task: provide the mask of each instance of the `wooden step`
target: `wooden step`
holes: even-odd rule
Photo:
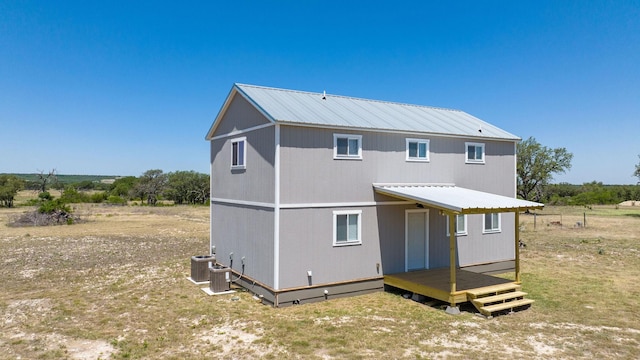
[[[513,291],[509,292],[503,293],[496,295],[476,298],[471,301],[475,304],[478,304],[482,306],[486,304],[497,302],[502,302],[506,300],[514,299],[526,296],[527,294],[526,292],[518,291]]]
[[[522,286],[514,283],[507,283],[485,287],[473,289],[466,291],[468,298],[473,299],[487,295],[491,294],[495,294],[510,291],[517,291],[521,290]]]
[[[510,301],[503,303],[480,307],[479,309],[481,313],[487,316],[491,316],[491,313],[503,310],[510,309],[527,305],[531,304],[535,301],[531,299],[521,299],[519,300]]]

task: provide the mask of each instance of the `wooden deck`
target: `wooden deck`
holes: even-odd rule
[[[437,269],[432,269],[393,274],[384,276],[384,284],[436,299],[453,304],[461,303],[469,301],[467,293],[471,292],[484,291],[499,291],[510,288],[519,287],[514,281],[491,276],[458,269],[456,271],[456,292],[451,295],[449,282],[450,272],[450,268],[441,268]]]

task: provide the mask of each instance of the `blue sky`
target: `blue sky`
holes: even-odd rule
[[[0,172],[28,173],[55,168],[62,174],[140,175],[148,169],[209,171],[209,153],[205,135],[223,102],[235,82],[442,107],[460,109],[526,139],[531,136],[548,147],[565,147],[574,154],[573,168],[553,181],[579,184],[596,180],[609,184],[635,184],[637,180],[632,174],[640,152],[640,0],[632,1],[350,1],[191,1],[173,2],[151,1],[0,1]]]

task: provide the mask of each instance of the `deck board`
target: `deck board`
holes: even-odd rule
[[[475,289],[497,286],[504,284],[513,284],[513,281],[488,275],[457,269],[456,272],[456,293],[451,298],[449,280],[450,272],[450,268],[440,268],[385,275],[384,279],[385,284],[416,293],[447,302],[453,301],[459,303],[467,301],[467,291],[471,291]]]

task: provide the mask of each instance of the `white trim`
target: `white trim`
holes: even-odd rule
[[[209,212],[210,216],[209,225],[209,233],[210,239],[209,252],[211,255],[211,250],[214,245],[213,240],[214,227],[212,225],[212,219],[214,219],[213,215],[213,207],[211,201],[211,197],[210,199]],[[210,189],[210,194],[213,194],[213,176],[211,176],[213,173],[213,161],[210,161],[210,185],[209,183]],[[213,144],[209,144],[210,148]]]
[[[273,123],[268,123],[266,124],[258,125],[256,126],[241,130],[234,131],[230,133],[219,135],[214,137],[208,140],[217,140],[225,138],[239,135],[248,133],[257,130],[268,127],[275,126],[275,124]]]
[[[468,225],[468,221],[467,214],[456,214],[456,222],[455,226],[456,230],[455,236],[464,236],[468,235],[468,229],[467,231]],[[464,218],[464,227],[463,231],[458,232],[457,229],[457,217],[459,216],[463,216]],[[446,216],[446,236],[450,236],[449,229],[449,216]]]
[[[213,140],[212,136],[215,132],[227,110],[234,98],[236,94],[240,94],[244,99],[252,105],[271,123],[275,123],[275,119],[271,115],[267,113],[252,99],[248,96],[239,88],[237,83],[233,85],[233,86],[229,93],[225,99],[223,105],[216,116],[205,138],[207,140]]]
[[[281,204],[277,205],[277,209],[293,209],[316,208],[334,208],[357,207],[387,206],[408,205],[416,204],[414,201],[387,201],[377,202],[373,201],[371,202],[355,202],[333,203],[297,203]],[[211,202],[226,204],[251,206],[276,209],[276,203],[270,203],[249,201],[233,199],[217,198],[210,198]]]
[[[269,203],[249,201],[232,199],[216,198],[210,198],[210,202],[213,203],[227,204],[236,205],[240,205],[256,207],[275,209],[275,203]]]
[[[405,140],[406,146],[406,162],[430,162],[430,139],[406,138]],[[417,151],[419,155],[419,147],[421,143],[426,144],[426,153],[424,158],[418,156],[416,157],[410,157],[409,150],[409,143],[417,143],[418,147]]]
[[[351,207],[369,207],[373,206],[396,205],[408,205],[413,204],[416,202],[406,201],[391,201],[377,202],[374,201],[370,202],[355,202],[333,203],[299,203],[281,204],[280,207],[282,209],[289,209],[312,208],[328,208]]]
[[[240,138],[235,138],[230,140],[229,142],[231,145],[232,150],[231,151],[231,170],[241,170],[246,169],[247,163],[246,159],[247,161],[248,144],[246,138],[247,137],[238,137]],[[234,161],[233,146],[234,143],[238,143],[238,144],[242,143],[242,164],[234,165],[233,162]]]
[[[338,247],[356,245],[362,245],[362,210],[337,210],[333,212],[333,246]],[[357,240],[349,240],[338,242],[337,239],[337,215],[357,215]],[[348,221],[347,224],[348,227]]]
[[[405,212],[405,267],[405,272],[410,271],[408,267],[409,257],[409,248],[408,244],[409,240],[409,226],[408,222],[410,213],[425,213],[425,255],[425,269],[429,269],[429,209],[406,209]],[[417,269],[411,269],[414,270],[419,270]]]
[[[343,160],[343,159],[352,160],[362,160],[362,135],[354,134],[343,134],[333,133],[333,153],[334,159],[338,159]],[[358,151],[357,155],[346,155],[338,154],[337,144],[337,140],[341,138],[345,138],[349,141],[355,139],[358,141]]]
[[[501,231],[501,213],[491,212],[493,213],[487,213],[483,214],[482,223],[483,234],[487,234],[500,233]],[[486,229],[485,226],[486,216],[496,214],[498,215],[497,217],[498,221],[497,228],[493,229]]]
[[[274,174],[274,240],[273,238],[274,256],[273,260],[274,262],[273,275],[274,277],[273,282],[275,291],[279,289],[279,276],[280,270],[279,266],[280,234],[280,126],[276,124],[275,129],[275,139]]]
[[[465,142],[464,154],[465,158],[465,163],[472,164],[485,164],[486,159],[485,148],[485,143],[469,142]],[[482,159],[480,160],[473,159],[471,160],[468,159],[468,146],[481,147],[482,151]]]

